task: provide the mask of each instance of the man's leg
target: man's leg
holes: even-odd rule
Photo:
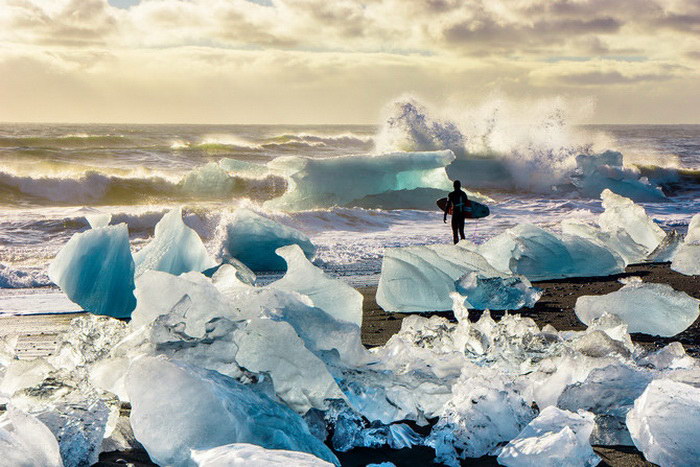
[[[458,216],[452,214],[451,225],[453,233],[453,239],[455,245],[459,242],[459,221]]]
[[[459,227],[459,232],[462,240],[466,239],[465,238],[464,227],[465,229],[465,218],[463,217],[461,217]]]

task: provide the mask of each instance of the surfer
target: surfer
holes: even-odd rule
[[[452,214],[451,225],[453,232],[453,240],[456,245],[460,239],[465,239],[464,229],[465,223],[465,219],[467,212],[470,208],[470,202],[465,192],[461,190],[461,183],[458,179],[453,182],[454,191],[449,193],[446,206],[444,210],[444,215],[443,222],[447,223],[447,216],[448,212]]]

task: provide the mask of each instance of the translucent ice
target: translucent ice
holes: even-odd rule
[[[310,263],[298,245],[289,245],[275,250],[287,263],[287,272],[283,278],[275,282],[270,286],[283,290],[293,291],[308,296],[314,305],[337,319],[350,322],[362,326],[362,308],[363,298],[362,294],[341,280],[329,278],[323,271]]]
[[[561,222],[562,233],[569,235],[583,237],[606,248],[623,259],[625,265],[642,262],[647,259],[649,253],[646,247],[635,242],[629,234],[625,230],[605,231],[598,227],[580,222],[570,219],[566,219]]]
[[[666,233],[665,237],[656,249],[651,252],[646,259],[648,262],[667,262],[672,260],[676,253],[683,243],[683,236],[675,229]]]
[[[96,212],[98,213],[89,214],[85,216],[86,219],[92,228],[99,228],[108,226],[111,220],[112,215],[108,213],[104,213]]]
[[[193,451],[192,456],[198,467],[238,467],[261,466],[274,466],[287,467],[291,466],[306,467],[331,467],[333,464],[307,453],[277,449],[267,449],[253,444],[243,443],[234,443],[202,451]]]
[[[136,300],[133,293],[134,287],[134,263],[129,246],[128,230],[126,224],[119,224],[90,230],[74,235],[58,254],[49,267],[49,276],[66,294],[69,298],[89,312],[116,317],[129,317],[136,304]]]
[[[641,450],[648,461],[663,466],[695,465],[700,457],[700,445],[698,441],[698,426],[700,419],[700,388],[667,379],[661,379],[652,382],[634,403],[634,407],[627,415],[627,426],[637,448]]]
[[[235,180],[221,167],[214,161],[191,170],[178,184],[184,192],[195,194],[199,196],[208,196],[215,197],[224,195],[232,192],[235,186]]]
[[[601,228],[605,231],[614,233],[620,230],[625,232],[637,243],[645,247],[648,254],[655,250],[666,236],[663,230],[648,217],[643,207],[635,204],[632,200],[616,194],[606,189],[601,193],[602,203],[605,210],[599,217],[598,221]]]
[[[176,208],[165,214],[155,227],[155,234],[152,240],[134,255],[136,266],[136,276],[140,275],[147,270],[154,270],[166,272],[176,275],[191,271],[203,271],[216,265],[215,261],[208,253],[198,234],[192,229],[184,224],[182,220],[182,208]]]
[[[285,260],[274,252],[282,246],[296,244],[300,246],[307,258],[311,258],[315,253],[316,248],[305,234],[295,229],[278,223],[247,209],[242,208],[237,210],[232,221],[227,227],[227,237],[224,244],[225,252],[238,259],[254,271],[275,271],[284,270],[286,266]]]
[[[696,214],[691,221],[685,239],[673,256],[671,268],[676,271],[686,275],[700,275],[700,214]]]
[[[546,408],[513,439],[504,447],[498,457],[499,464],[511,467],[581,466],[588,467],[597,465],[601,459],[593,452],[589,439],[594,426],[593,415],[586,412],[573,413],[551,406]]]
[[[185,364],[154,357],[143,357],[133,362],[127,374],[127,386],[132,405],[131,422],[136,437],[145,447],[153,461],[162,465],[195,465],[190,456],[190,450],[205,450],[233,443],[251,443],[270,449],[279,449],[306,452],[338,465],[339,463],[331,451],[320,441],[312,435],[302,418],[285,406],[281,405],[228,377]]]
[[[0,416],[0,454],[2,458],[2,465],[6,467],[63,467],[63,463],[60,455],[58,443],[52,432],[40,420],[9,405],[7,412]]]
[[[505,277],[495,277],[489,278],[481,276],[473,271],[461,277],[456,283],[456,291],[463,296],[468,303],[470,308],[478,309],[505,310],[516,310],[523,307],[532,307],[542,295],[542,290],[532,286],[526,278],[521,276]]]
[[[273,160],[268,165],[272,172],[288,179],[288,191],[281,197],[267,202],[265,207],[299,210],[323,207],[352,205],[353,201],[389,192],[422,188],[434,188],[448,191],[451,185],[444,168],[455,159],[453,151],[445,151],[400,153],[377,155],[357,155],[328,158],[282,157]]]
[[[638,332],[666,337],[673,336],[685,330],[697,319],[700,312],[700,300],[691,297],[683,292],[675,291],[670,285],[638,282],[626,284],[618,291],[600,296],[582,296],[577,299],[575,310],[576,315],[584,324],[588,324],[605,313],[615,315],[628,324],[629,332]]]

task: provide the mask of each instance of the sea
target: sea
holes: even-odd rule
[[[467,221],[466,238],[478,244],[514,225],[530,222],[556,231],[564,218],[594,223],[602,208],[599,196],[561,188],[574,173],[578,153],[599,154],[609,149],[623,154],[625,168],[614,176],[632,177],[658,187],[664,198],[638,202],[663,229],[685,232],[692,216],[700,211],[700,125],[622,125],[524,124],[495,128],[483,124],[478,131],[404,114],[381,125],[202,125],[0,124],[0,298],[55,289],[46,273],[49,263],[72,236],[89,228],[85,216],[100,212],[112,214],[112,223],[127,223],[134,252],[149,240],[159,219],[169,210],[182,205],[185,222],[199,234],[212,255],[219,256],[228,223],[237,209],[245,207],[305,233],[319,247],[314,263],[333,276],[341,277],[354,285],[369,285],[377,283],[384,251],[388,248],[451,242],[451,231],[437,207],[393,206],[327,206],[277,209],[265,203],[284,194],[290,183],[280,174],[227,171],[227,178],[209,177],[204,169],[228,159],[263,165],[279,157],[296,156],[320,159],[413,150],[456,149],[458,159],[496,160],[509,174],[499,185],[499,177],[489,177],[488,183],[480,183],[480,173],[469,177],[464,187],[485,199],[492,212],[487,218]],[[262,274],[262,280],[274,280],[280,273]],[[43,303],[34,307],[52,309]]]

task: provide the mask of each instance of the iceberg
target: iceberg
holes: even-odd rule
[[[660,379],[652,382],[635,402],[626,419],[627,426],[636,447],[641,450],[648,461],[664,466],[695,465],[700,457],[700,445],[697,440],[700,421],[700,388],[667,379]]]
[[[191,450],[205,450],[234,443],[248,443],[258,445],[264,448],[305,452],[339,466],[337,458],[324,444],[311,434],[307,425],[301,417],[288,408],[257,392],[252,388],[220,374],[160,357],[142,357],[132,362],[126,377],[126,384],[132,406],[130,418],[135,435],[145,448],[153,461],[161,465],[196,465],[191,458]]]
[[[61,458],[57,441],[53,434],[46,425],[36,418],[17,409],[10,405],[5,413],[0,416],[0,452],[2,456],[2,465],[6,467],[63,467],[63,463]]]
[[[454,153],[448,149],[443,151],[394,153],[378,155],[357,155],[326,158],[315,158],[291,156],[277,158],[267,164],[271,172],[288,179],[288,191],[281,197],[266,202],[264,207],[269,208],[289,210],[299,210],[337,206],[352,206],[355,201],[359,201],[373,195],[423,188],[432,188],[449,192],[451,183],[444,168],[455,159]]]
[[[532,286],[526,278],[521,276],[505,277],[493,277],[489,278],[481,276],[473,271],[461,277],[455,284],[456,291],[463,297],[467,308],[498,310],[515,310],[525,307],[533,307],[542,295],[542,290]]]
[[[201,451],[193,450],[192,457],[198,467],[248,467],[252,466],[307,467],[333,467],[332,463],[320,459],[310,454],[293,451],[277,449],[267,449],[253,444],[243,443],[235,443]]]
[[[245,208],[240,208],[236,212],[232,221],[226,228],[227,236],[223,246],[226,253],[239,260],[254,271],[284,271],[286,266],[284,259],[277,255],[275,251],[279,248],[287,245],[298,244],[308,259],[315,254],[316,248],[305,234],[291,227],[285,226]]]
[[[137,277],[147,270],[154,270],[166,272],[176,275],[192,271],[200,272],[213,267],[217,264],[207,251],[202,241],[196,232],[184,224],[182,217],[182,207],[172,210],[163,216],[155,227],[155,233],[152,240],[134,255]]]
[[[363,298],[362,294],[341,280],[329,278],[323,271],[310,263],[305,256],[301,248],[297,245],[289,245],[275,250],[287,263],[287,272],[283,278],[271,284],[270,287],[299,293],[310,298],[314,306],[318,307],[336,319],[353,323],[362,326],[362,308]]]
[[[504,447],[498,457],[498,463],[510,467],[537,467],[578,466],[591,467],[597,465],[601,459],[593,452],[589,439],[594,426],[593,415],[582,411],[575,413],[563,410],[551,406],[546,408],[513,439]]]
[[[583,296],[578,298],[575,307],[575,312],[580,321],[588,325],[595,319],[606,313],[617,316],[628,325],[629,332],[637,332],[665,337],[671,337],[685,330],[697,319],[700,312],[700,301],[680,291],[675,291],[670,285],[653,283],[633,282],[624,286],[618,291],[599,296]]]
[[[49,277],[66,293],[70,300],[80,305],[83,309],[92,313],[120,318],[129,317],[136,304],[134,293],[134,262],[129,245],[128,231],[126,223],[89,230],[74,235],[60,251],[48,268]]]
[[[601,193],[602,204],[605,210],[598,218],[599,225],[604,231],[614,233],[618,231],[626,232],[632,240],[646,248],[648,254],[654,251],[664,239],[666,235],[662,229],[648,217],[643,207],[635,204],[632,200],[616,194],[607,189]]]
[[[683,242],[675,253],[672,259],[671,269],[682,274],[689,275],[700,275],[700,214],[696,214],[692,218],[685,238]]]

